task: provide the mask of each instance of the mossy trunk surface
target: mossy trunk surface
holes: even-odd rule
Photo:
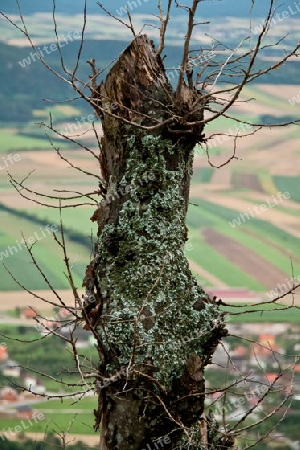
[[[152,44],[145,36],[138,36],[123,53],[102,84],[98,86],[99,100],[105,111],[111,111],[118,119],[105,112],[102,119],[104,135],[102,140],[101,167],[103,177],[106,181],[105,195],[93,217],[98,223],[98,240],[95,258],[88,267],[85,283],[88,298],[97,300],[92,310],[87,301],[84,312],[88,325],[97,336],[100,361],[98,378],[95,383],[99,397],[95,428],[100,427],[101,437],[100,450],[112,450],[198,449],[203,448],[229,448],[213,426],[207,426],[203,415],[205,395],[204,368],[209,363],[220,338],[226,334],[223,316],[217,304],[211,301],[192,276],[184,251],[187,234],[185,223],[193,161],[193,149],[202,132],[202,128],[188,129],[180,118],[189,116],[193,100],[198,93],[185,87],[181,101],[176,103],[173,90],[166,77],[163,65]],[[147,131],[135,125],[151,126],[167,121],[161,127]],[[198,119],[203,116],[203,108],[189,117]],[[188,432],[193,442],[189,443]]]

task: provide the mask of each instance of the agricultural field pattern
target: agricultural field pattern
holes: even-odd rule
[[[258,133],[252,134],[252,128],[240,127],[240,134],[250,134],[237,140],[236,157],[230,163],[218,169],[210,166],[204,146],[195,148],[194,170],[190,195],[190,205],[187,220],[190,235],[185,250],[192,270],[203,287],[230,288],[242,287],[255,291],[264,297],[282,283],[287,284],[293,275],[296,280],[300,273],[299,239],[300,187],[300,129],[295,125],[274,129],[264,128]],[[36,242],[32,249],[36,259],[53,287],[57,289],[68,289],[62,252],[50,233],[46,232],[50,226],[60,227],[60,213],[57,201],[50,201],[22,190],[21,194],[35,199],[37,203],[25,199],[10,185],[7,169],[17,181],[31,173],[24,185],[36,192],[53,195],[60,190],[65,197],[77,192],[91,193],[97,190],[97,178],[85,175],[84,171],[97,175],[99,170],[96,159],[89,153],[80,148],[71,147],[65,142],[56,143],[63,155],[83,171],[76,171],[58,156],[46,137],[21,138],[16,128],[1,128],[0,215],[1,230],[0,235],[0,291],[15,291],[17,297],[22,285],[31,289],[47,289],[46,282],[31,260],[21,240],[35,237]],[[81,288],[86,266],[90,259],[96,235],[96,226],[90,220],[96,205],[86,196],[86,206],[62,209],[61,214],[70,262],[76,285]],[[242,103],[234,110],[235,116],[257,124],[262,114],[278,117],[296,115],[299,107],[295,101],[293,106],[288,100],[297,95],[298,88],[294,85],[254,85],[246,89],[243,98],[254,98],[252,102]],[[218,133],[236,134],[238,127],[236,122],[222,118],[205,129],[208,142],[210,163],[214,166],[222,165],[233,153],[233,138],[217,137]],[[56,107],[57,129],[66,129],[69,123],[77,123],[78,127],[70,136],[83,133],[84,142],[97,153],[94,137],[89,125],[79,124],[80,111],[62,106]],[[18,162],[8,165],[8,154],[19,155]],[[50,209],[39,203],[49,203],[57,208]],[[20,285],[7,273],[8,269]],[[101,134],[101,124],[97,123],[98,130]]]

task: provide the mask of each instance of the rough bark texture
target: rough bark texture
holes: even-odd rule
[[[84,312],[88,326],[94,331],[99,343],[99,375],[96,382],[99,398],[98,409],[95,413],[96,428],[101,427],[101,450],[184,449],[212,448],[228,448],[232,445],[219,435],[215,426],[203,426],[203,417],[205,385],[203,374],[221,337],[226,334],[222,313],[197,284],[190,271],[183,249],[188,234],[185,223],[195,143],[201,139],[202,127],[188,128],[185,124],[186,120],[201,120],[204,106],[193,112],[193,102],[200,94],[183,86],[181,102],[175,102],[173,90],[166,77],[161,59],[156,55],[152,43],[144,36],[138,36],[124,52],[103,83],[98,88],[94,97],[104,109],[118,115],[119,119],[101,113],[104,133],[100,160],[102,173],[106,183],[104,197],[93,217],[98,223],[98,241],[95,258],[87,269],[85,281],[88,299],[96,300],[91,309],[87,300]],[[137,124],[150,126],[171,119],[160,128],[149,133],[135,126]],[[125,123],[121,118],[129,119],[133,124]],[[189,445],[188,430],[193,440]]]

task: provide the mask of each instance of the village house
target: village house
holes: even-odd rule
[[[21,371],[20,367],[18,363],[12,360],[7,360],[5,364],[2,367],[2,371],[3,375],[10,377],[16,377],[16,378],[20,377],[20,373]]]
[[[8,357],[8,352],[7,347],[6,347],[2,345],[0,347],[0,364],[6,361],[7,361]]]
[[[35,394],[43,395],[44,394],[46,390],[44,385],[41,381],[31,374],[26,373],[21,376],[23,386],[26,390]]]
[[[18,394],[16,390],[10,387],[5,387],[0,390],[0,402],[3,403],[7,403],[16,402],[18,399]]]
[[[18,407],[17,406],[16,414],[16,418],[21,419],[31,419],[33,416],[33,411],[31,407],[27,405],[22,405]]]
[[[37,314],[37,313],[34,309],[30,307],[26,307],[21,310],[20,318],[24,320],[34,320],[36,318]]]

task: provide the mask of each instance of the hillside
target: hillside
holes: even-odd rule
[[[29,48],[8,45],[0,41],[0,58],[2,62],[0,69],[0,77],[2,81],[2,87],[0,91],[0,122],[16,122],[22,124],[32,120],[38,121],[39,117],[34,111],[46,111],[65,100],[74,97],[72,89],[58,79],[40,63],[32,60]],[[86,81],[91,70],[86,62],[95,56],[99,69],[109,66],[112,56],[117,56],[124,48],[124,41],[120,40],[86,40],[83,47],[82,56],[77,75],[79,79]],[[264,83],[273,84],[281,84],[285,82],[287,69],[289,73],[289,84],[298,84],[298,75],[300,68],[300,62],[294,61],[287,64],[279,70],[262,78]],[[74,41],[62,49],[66,67],[71,68],[75,67],[79,42]],[[167,46],[168,59],[168,68],[177,67],[178,61],[178,55],[181,51],[180,46]],[[49,54],[46,59],[48,64],[60,74],[64,76],[60,63],[58,51]],[[72,106],[79,109],[85,114],[89,114],[89,109],[85,101],[78,99],[72,101]],[[261,58],[257,64],[261,68],[268,63]],[[99,77],[99,81],[108,71],[104,71]],[[224,55],[219,55],[219,58],[224,58]],[[43,112],[41,118],[46,117]],[[11,105],[8,110],[7,104]]]
[[[44,110],[50,105],[44,99],[55,103],[73,97],[72,91],[39,63],[23,34],[14,27],[4,18],[0,17],[1,30],[0,45],[0,56],[2,63],[0,67],[0,76],[2,83],[0,94],[0,122],[26,122],[38,117],[31,112],[35,110]],[[193,48],[197,55],[203,49],[209,50],[217,44],[214,39],[224,43],[224,47],[218,45],[214,59],[224,61],[228,56],[228,48],[233,48],[249,34],[251,0],[238,3],[232,0],[207,1],[199,6],[199,21],[205,18],[205,23],[194,31]],[[88,79],[90,67],[85,62],[95,57],[99,70],[108,66],[113,59],[117,57],[131,40],[131,33],[126,27],[102,13],[95,0],[87,0],[87,21],[85,33],[85,40],[77,73],[78,78],[84,82]],[[28,31],[47,63],[59,74],[68,78],[63,72],[58,50],[50,51],[49,47],[54,44],[55,40],[52,12],[52,1],[48,0],[38,4],[32,0],[22,0],[20,4]],[[279,18],[272,23],[266,47],[257,61],[256,69],[261,70],[271,62],[283,56],[300,37],[300,14],[294,12],[295,6],[291,0],[284,0],[278,8]],[[59,39],[62,45],[62,53],[67,69],[75,68],[83,21],[84,0],[68,1],[56,0],[56,16]],[[118,0],[113,3],[112,13],[119,17],[127,3],[131,12],[134,25],[137,30],[144,29],[157,44],[158,34],[156,27],[158,23],[153,14],[153,4],[144,0],[136,0],[128,3]],[[169,25],[168,38],[166,42],[166,66],[171,69],[178,66],[182,40],[185,34],[186,14],[181,8],[174,7]],[[264,77],[260,82],[271,84],[286,84],[286,74],[288,70],[288,84],[297,84],[300,63],[295,60],[279,70]],[[251,13],[252,36],[250,40],[252,47],[266,12],[267,2],[257,2]],[[0,0],[0,10],[12,16],[13,20],[19,23],[17,3]],[[86,113],[88,112],[84,101],[78,100],[72,104]],[[279,45],[269,47],[276,43],[279,37],[286,34],[286,39]],[[247,52],[249,44],[246,39],[243,47]],[[104,70],[99,76],[98,81],[108,72]],[[279,19],[285,13],[286,20]],[[105,8],[111,6],[104,3]],[[10,108],[5,108],[8,103]]]
[[[270,131],[266,128],[261,133],[239,141],[237,160],[219,170],[209,166],[203,147],[195,149],[194,177],[191,188],[191,204],[188,216],[190,246],[187,251],[191,266],[204,286],[218,286],[245,287],[258,291],[270,291],[291,277],[291,256],[295,277],[300,274],[298,217],[299,213],[300,193],[297,178],[299,174],[299,132],[297,126]],[[35,122],[47,121],[51,111],[54,126],[59,130],[72,128],[75,136],[84,132],[84,143],[95,145],[89,124],[81,124],[93,111],[81,100],[61,103],[73,96],[73,92],[31,57],[27,43],[10,25],[4,24],[0,47],[2,88],[0,94],[0,149],[2,166],[10,154],[19,154],[20,161],[9,168],[18,180],[35,169],[28,182],[36,191],[48,193],[53,190],[91,192],[97,189],[97,180],[71,171],[52,150],[52,145]],[[27,237],[42,231],[47,224],[59,225],[59,212],[22,199],[12,188],[7,178],[2,177],[0,183],[1,200],[0,209],[1,230],[0,239],[0,252],[2,260],[23,284],[29,281],[30,288],[46,289],[45,281],[34,269],[24,249],[7,253],[22,238],[20,229]],[[299,62],[294,61],[259,81],[266,84],[253,84],[244,90],[244,100],[255,99],[232,111],[238,117],[266,124],[298,119]],[[78,73],[79,79],[88,80],[89,66],[84,62],[95,56],[99,68],[104,67],[123,50],[128,38],[123,29],[111,27],[111,20],[89,16],[90,29],[88,29]],[[90,233],[95,234],[95,227],[89,221],[94,205],[78,210],[72,208],[62,211],[76,283],[80,286],[92,248]],[[220,40],[226,39],[232,45],[247,32],[249,2],[235,5],[231,0],[217,2],[205,2],[204,14],[214,14],[208,30]],[[44,2],[38,14],[33,0],[20,3],[38,46],[53,42],[53,29],[49,2]],[[68,288],[63,271],[63,265],[57,262],[62,256],[49,235],[33,247],[54,286],[61,289]],[[285,44],[265,51],[257,64],[261,68],[272,60],[276,60],[299,34],[299,17],[294,17],[271,28],[271,40],[282,34],[288,25],[290,33]],[[81,30],[83,1],[57,1],[57,9],[61,35],[71,30]],[[84,151],[54,137],[53,144],[59,147],[72,162],[87,171],[97,173],[93,158]],[[167,67],[177,67],[180,49],[177,45],[184,22],[176,9],[173,26],[178,36],[167,47]],[[211,160],[215,165],[221,164],[232,154],[233,140],[212,141],[210,150]],[[71,69],[75,65],[79,41],[75,39],[62,49],[66,66]],[[221,119],[206,129],[206,137],[216,132],[236,130],[236,123]],[[20,289],[0,265],[0,290]],[[58,51],[47,54],[47,61],[57,72],[62,73]],[[95,2],[88,1],[88,14],[94,13]],[[289,193],[289,199],[276,198],[279,191]],[[258,2],[255,15],[259,18],[263,7]],[[151,5],[145,1],[140,7],[145,13]],[[267,206],[261,214],[255,211],[262,204]],[[142,21],[137,9],[134,19]],[[110,32],[115,34],[113,39],[106,39]],[[95,122],[100,134],[102,124]],[[279,202],[274,206],[268,206],[275,199]],[[12,14],[13,6],[5,4]],[[221,52],[216,58],[225,58]],[[285,2],[282,8],[288,7],[289,2]],[[120,0],[113,5],[123,5]],[[63,14],[69,14],[67,22]],[[0,1],[0,10],[5,5]]]
[[[300,195],[298,179],[300,174],[299,137],[300,132],[297,126],[270,131],[266,128],[258,134],[238,141],[237,155],[239,159],[220,169],[210,168],[203,148],[195,148],[194,174],[191,189],[191,203],[188,215],[189,239],[186,249],[193,270],[202,284],[206,286],[246,287],[253,290],[264,292],[276,289],[278,283],[286,285],[292,274],[290,258],[293,262],[294,277],[300,275],[299,240],[299,227]],[[21,157],[21,163],[15,164],[10,168],[16,179],[24,178],[24,174],[36,169],[28,184],[36,190],[49,193],[54,189],[89,192],[95,189],[96,181],[89,177],[69,170],[54,152],[30,150],[30,141],[27,149],[23,147],[17,150]],[[41,233],[46,224],[59,224],[59,212],[27,202],[9,186],[8,181],[2,179],[0,188],[3,206],[0,211],[1,228],[0,251],[4,251],[21,239],[20,228],[26,237],[33,236],[34,231]],[[91,250],[90,236],[92,228],[95,236],[95,226],[88,220],[95,208],[91,205],[82,209],[63,209],[63,217],[70,254],[76,281],[80,285]],[[295,95],[297,87],[291,86],[256,85],[244,91],[246,96],[256,98],[256,102],[245,103],[237,112],[250,120],[256,121],[261,118],[254,111],[284,118],[295,114],[295,106],[291,106],[285,97]],[[59,260],[61,254],[49,235],[34,247],[37,256],[53,284],[58,288],[67,288],[67,283],[63,275],[63,267]],[[25,283],[30,279],[29,285],[36,289],[46,289],[45,282],[32,266],[24,249],[17,253],[1,258],[19,280]],[[82,150],[65,149],[64,154],[75,164],[87,171],[98,173],[93,158]],[[216,165],[223,163],[232,153],[232,141],[217,142],[213,140],[210,147],[211,162]],[[221,119],[206,130],[207,137],[213,133],[236,128],[233,123]],[[9,290],[18,288],[1,266],[0,271],[1,289]],[[6,145],[3,155],[13,152],[17,135],[10,134],[12,143]],[[85,141],[92,143],[92,136],[88,133]],[[288,198],[279,196],[279,192],[288,192]],[[62,127],[67,123],[58,121]],[[79,131],[88,130],[88,126]],[[97,128],[101,133],[100,123]]]
[[[249,11],[251,4],[251,0],[248,0],[238,3],[234,0],[217,0],[205,2],[201,9],[201,15],[208,17],[218,17],[226,15],[231,15],[239,17],[244,17],[249,15]],[[57,12],[69,15],[74,15],[82,13],[84,6],[84,0],[56,0],[56,4]],[[24,15],[32,14],[36,12],[52,12],[52,1],[47,0],[37,5],[36,0],[20,0],[20,5]],[[18,9],[14,1],[8,4],[6,0],[0,0],[0,9],[10,14],[18,14]],[[145,0],[135,0],[136,7],[132,6],[135,9],[142,9],[144,13],[149,14],[153,13],[153,5]],[[100,9],[95,0],[87,0],[87,14],[98,14]],[[255,8],[254,14],[260,16],[264,15],[266,10],[266,5],[259,2]],[[123,0],[114,0],[113,7],[116,10],[120,10],[127,2]],[[172,13],[174,17],[182,13],[180,10],[174,7]],[[282,6],[292,5],[292,1],[286,0],[281,2]],[[108,2],[103,2],[104,7],[113,9]]]

